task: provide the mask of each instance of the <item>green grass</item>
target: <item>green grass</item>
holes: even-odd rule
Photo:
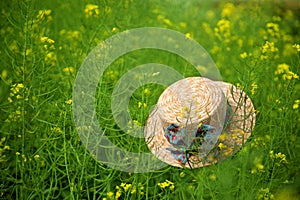
[[[299,167],[300,163],[300,117],[297,102],[300,98],[300,82],[296,75],[300,73],[300,53],[293,44],[300,44],[300,4],[296,1],[227,1],[233,3],[227,4],[216,1],[162,1],[157,0],[145,1],[126,0],[122,1],[38,1],[34,0],[14,1],[1,1],[0,39],[0,79],[0,199],[110,199],[110,193],[115,197],[119,190],[122,196],[118,199],[299,199],[300,181]],[[224,81],[240,85],[251,98],[258,112],[256,126],[249,140],[240,152],[222,162],[212,166],[193,170],[181,169],[169,166],[154,172],[136,174],[117,171],[96,161],[85,148],[77,133],[73,119],[71,101],[74,81],[81,64],[90,51],[105,39],[117,33],[134,28],[150,26],[168,28],[181,32],[194,39],[208,51],[221,72]],[[97,110],[100,124],[114,143],[120,147],[135,152],[148,152],[144,141],[127,135],[115,123],[109,106],[113,90],[118,80],[127,72],[136,66],[147,63],[160,63],[173,67],[185,77],[200,76],[190,63],[174,54],[154,49],[143,49],[126,54],[113,62],[100,80],[97,92]],[[130,100],[129,113],[136,123],[145,124],[150,110],[165,87],[154,84],[147,84],[136,90]],[[86,18],[85,8],[88,3],[98,5],[99,13]],[[278,65],[286,63],[290,68],[278,74]],[[158,184],[168,180],[174,183],[162,189]],[[146,103],[146,107],[138,107],[139,102]],[[270,155],[271,150],[275,156]]]

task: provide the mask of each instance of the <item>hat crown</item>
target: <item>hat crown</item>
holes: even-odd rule
[[[179,81],[175,83],[170,86],[163,92],[158,100],[157,107],[157,111],[156,111],[163,123],[163,124],[180,123],[187,126],[193,124],[197,126],[200,123],[206,123],[218,128],[222,129],[225,119],[227,104],[225,96],[221,88],[214,82],[206,78],[200,77],[187,78]]]

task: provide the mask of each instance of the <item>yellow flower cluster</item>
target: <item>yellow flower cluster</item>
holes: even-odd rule
[[[283,81],[284,80],[299,79],[299,76],[291,71],[289,69],[289,65],[288,65],[285,63],[281,64],[280,63],[277,67],[277,70],[275,71],[275,75],[280,75],[282,74]],[[277,80],[278,80],[278,78],[274,79]]]
[[[299,108],[300,100],[295,100],[294,104],[293,105],[293,109],[298,109]]]
[[[0,144],[0,163],[5,161],[5,159],[6,155],[3,154],[5,151],[10,149],[11,148],[7,145],[4,145],[4,143],[6,140],[6,139],[4,136],[2,139],[1,137]]]
[[[63,68],[63,72],[67,75],[75,75],[75,69],[72,67],[65,67],[67,68]]]
[[[13,102],[12,98],[20,99],[24,98],[20,95],[23,94],[23,90],[24,86],[22,83],[17,83],[19,84],[13,84],[11,89],[10,89],[11,91],[9,96],[8,99],[9,102]]]
[[[57,133],[63,133],[63,132],[60,127],[51,127],[50,130]]]
[[[130,192],[130,194],[134,194],[138,192],[139,195],[143,195],[144,194],[143,189],[144,191],[144,187],[142,183],[138,183],[138,185],[136,186],[129,183],[121,183],[120,186],[118,185],[114,188],[116,188],[116,190],[115,194],[111,191],[107,193],[107,198],[103,198],[102,200],[108,200],[106,199],[113,200],[111,199],[117,200],[121,197],[124,192],[125,196],[127,192]]]
[[[275,160],[275,164],[278,165],[283,164],[281,163],[286,164],[288,163],[286,159],[286,155],[280,152],[275,154],[274,155],[274,151],[272,149],[269,153],[270,157],[274,162]]]
[[[164,189],[168,187],[169,187],[170,190],[174,190],[175,187],[173,182],[172,182],[168,180],[167,180],[164,182],[156,184],[161,188]]]
[[[8,123],[12,121],[16,122],[17,121],[21,119],[22,114],[26,113],[20,104],[21,103],[17,100],[21,100],[28,101],[28,97],[24,97],[24,95],[26,92],[27,88],[21,83],[16,83],[15,85],[14,83],[10,89],[10,93],[9,96],[7,100],[11,103],[15,103],[16,110],[15,111],[10,113],[8,117],[8,118],[4,121]]]
[[[252,86],[251,93],[253,95],[254,95],[256,90],[257,90],[258,86],[256,83],[257,82],[254,82],[250,85]]]
[[[272,42],[266,41],[262,48],[262,52],[263,56],[262,54],[261,57],[262,60],[270,58],[267,56],[270,55],[272,56],[272,58],[276,58],[275,59],[279,57],[277,54],[278,50],[279,49],[275,46],[274,42]]]
[[[260,189],[257,195],[257,200],[272,200],[274,199],[274,195],[271,193],[269,188],[263,188],[261,189]]]
[[[223,38],[225,39],[224,42],[227,43],[231,40],[229,39],[231,34],[230,27],[231,29],[231,22],[229,20],[225,19],[222,19],[217,22],[217,26],[218,27],[214,28],[215,35],[219,40],[223,40]]]
[[[275,23],[267,23],[266,27],[267,29],[267,34],[268,32],[271,36],[275,37],[279,37],[279,25]]]
[[[202,25],[202,27],[204,30],[208,35],[212,35],[213,33],[213,31],[209,23],[203,22]]]
[[[25,28],[27,28],[38,31],[39,33],[43,33],[45,31],[40,29],[39,25],[45,23],[45,22],[47,23],[53,20],[52,16],[51,15],[52,11],[48,9],[45,10],[39,10],[38,13],[35,18],[31,20],[29,24],[31,24],[31,26],[25,26]]]
[[[138,102],[138,108],[141,108],[143,106],[145,109],[147,106],[147,104],[146,103]]]
[[[51,49],[49,50],[54,50],[55,48],[54,43],[56,42],[54,40],[48,37],[44,36],[40,38],[40,41],[45,44],[44,45],[45,50]],[[50,48],[47,46],[50,45]]]
[[[264,172],[264,166],[261,161],[261,158],[257,157],[256,156],[253,163],[255,166],[255,167],[251,169],[251,174],[254,174],[258,172]]]
[[[45,37],[41,37],[41,42],[45,42],[44,43],[46,42],[50,44],[54,44],[54,40],[53,40],[49,38],[44,36]]]
[[[139,127],[141,127],[141,123],[137,120],[133,120],[133,123],[131,122],[128,123],[127,128],[128,126],[127,132],[128,134],[135,133],[139,133],[141,132],[141,128]]]
[[[39,9],[38,14],[36,18],[40,20],[44,20],[47,16],[47,21],[51,21],[52,20],[51,13],[52,11],[48,9],[46,10],[40,10]]]
[[[171,20],[162,15],[158,15],[157,18],[157,20],[162,22],[169,27],[172,27],[173,25],[174,24],[170,21]]]
[[[48,52],[45,57],[45,63],[51,66],[54,66],[56,62],[56,54],[53,52]]]
[[[53,50],[55,50],[55,46],[54,45],[55,41],[52,39],[48,37],[44,36],[43,35],[40,39],[40,41],[41,41],[43,45],[45,50],[46,50],[45,63],[50,65],[53,66],[55,65],[56,61],[56,55]],[[53,51],[48,51],[48,50],[52,50]],[[50,46],[50,47],[48,46],[49,44]]]
[[[274,42],[272,42],[266,41],[263,47],[262,48],[262,53],[266,53],[269,52],[273,53],[278,52],[278,48],[275,47]]]
[[[300,45],[298,44],[295,44],[291,47],[295,48],[299,53],[300,51]]]
[[[87,4],[84,10],[85,14],[86,19],[87,18],[94,17],[98,17],[99,15],[99,9],[98,5],[91,4]]]
[[[61,37],[63,37],[68,40],[71,40],[72,41],[81,39],[81,35],[79,31],[75,31],[62,29],[59,33]]]
[[[72,103],[72,99],[68,99],[70,100],[66,100],[65,103],[69,105],[73,104]]]
[[[260,137],[254,138],[254,139],[252,143],[251,142],[251,147],[261,148],[267,145],[268,142],[270,142],[270,135],[265,135],[264,137],[258,136]]]
[[[105,72],[105,78],[106,78],[111,81],[116,81],[118,79],[119,73],[118,71],[114,70],[109,70]]]

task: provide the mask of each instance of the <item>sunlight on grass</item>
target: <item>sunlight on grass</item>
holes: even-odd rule
[[[299,113],[300,97],[300,17],[299,13],[300,5],[298,1],[237,1],[204,3],[204,1],[157,1],[134,1],[130,0],[118,1],[58,1],[15,0],[1,2],[0,33],[1,37],[0,96],[0,199],[195,199],[298,199],[300,188],[300,142],[300,117]],[[139,174],[121,172],[108,167],[96,161],[83,145],[74,126],[72,111],[72,95],[74,80],[82,62],[91,50],[107,38],[117,33],[134,28],[151,26],[174,29],[199,42],[210,54],[220,71],[225,82],[229,82],[244,90],[252,98],[257,114],[257,123],[249,140],[240,151],[223,162],[207,167],[192,170],[176,168],[169,166],[155,172]],[[154,49],[143,49],[123,55],[110,65],[99,82],[97,93],[97,114],[101,125],[114,144],[133,152],[149,152],[143,139],[133,138],[119,128],[112,115],[110,106],[113,89],[119,79],[127,72],[136,66],[147,63],[160,63],[173,67],[185,77],[200,76],[190,63],[174,54]],[[135,124],[144,125],[152,108],[165,87],[154,84],[148,84],[137,89],[131,98],[128,109],[134,123],[128,125],[128,131],[135,131]]]

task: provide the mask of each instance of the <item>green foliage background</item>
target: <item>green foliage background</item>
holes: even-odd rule
[[[299,97],[300,45],[300,4],[296,1],[211,1],[152,0],[148,1],[123,0],[119,1],[102,1],[72,0],[61,1],[14,0],[1,2],[0,39],[0,111],[0,199],[296,199],[299,195],[300,135]],[[239,85],[251,97],[258,112],[256,126],[250,139],[239,153],[214,166],[191,170],[174,168],[170,166],[153,173],[135,174],[117,171],[95,161],[82,144],[74,127],[72,116],[72,93],[74,80],[82,62],[91,50],[108,37],[120,32],[134,28],[151,26],[167,28],[179,31],[199,42],[210,54],[221,72],[224,81]],[[135,66],[147,63],[160,63],[171,66],[186,77],[199,75],[191,65],[181,58],[168,52],[147,49],[131,52],[119,58],[108,68],[100,81],[98,93],[99,103],[97,107],[101,123],[107,133],[119,146],[134,151],[148,151],[142,140],[135,140],[121,131],[114,121],[109,107],[112,90],[120,77]],[[165,87],[150,84],[142,87],[135,91],[130,102],[129,111],[133,119],[139,124],[144,124],[152,107]]]

